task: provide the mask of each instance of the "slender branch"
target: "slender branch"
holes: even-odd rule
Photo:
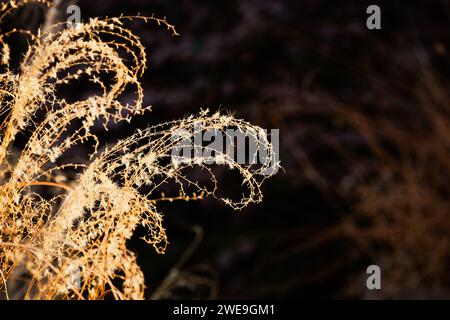
[[[193,225],[189,228],[195,233],[195,237],[186,250],[171,269],[169,273],[162,282],[152,295],[151,298],[153,300],[157,300],[161,298],[163,294],[179,276],[180,271],[183,267],[187,261],[192,255],[198,247],[201,242],[203,238],[203,228],[198,225]]]
[[[0,275],[4,283],[4,288],[5,288],[4,290],[6,297],[7,300],[10,300],[9,297],[7,285],[7,282],[1,269],[0,271]]]
[[[69,186],[63,184],[51,182],[24,182],[19,184],[19,187],[34,186],[48,186],[60,188],[64,189],[68,191],[72,191],[73,189]]]

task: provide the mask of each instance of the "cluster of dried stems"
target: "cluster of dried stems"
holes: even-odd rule
[[[270,115],[274,125],[282,130],[284,143],[301,170],[300,174],[308,178],[323,195],[337,221],[319,229],[316,234],[307,228],[298,234],[298,244],[280,255],[285,259],[305,259],[318,252],[323,258],[335,244],[340,246],[339,257],[325,260],[324,266],[302,276],[301,281],[319,283],[345,280],[337,293],[341,296],[365,298],[446,298],[450,296],[448,271],[450,258],[450,207],[448,185],[450,178],[450,94],[447,75],[437,68],[431,52],[409,50],[406,62],[394,60],[382,70],[367,65],[363,79],[371,87],[353,105],[323,91],[312,93],[307,89],[303,91],[282,92],[281,108]],[[371,264],[380,265],[382,272],[382,290],[368,290],[366,286],[366,267]],[[313,133],[316,140],[313,148],[308,149],[307,133]],[[293,129],[291,118],[298,122],[303,129],[299,134]],[[324,149],[327,157],[323,157]]]
[[[118,18],[92,19],[73,28],[67,28],[60,23],[35,34],[28,31],[13,29],[0,35],[2,49],[1,63],[5,71],[0,74],[0,107],[4,120],[0,127],[1,132],[0,159],[0,289],[6,298],[24,299],[101,299],[108,296],[118,299],[142,299],[144,295],[144,276],[136,262],[136,255],[126,247],[136,228],[141,225],[147,228],[148,232],[144,240],[153,246],[157,252],[164,253],[167,243],[162,216],[157,209],[156,191],[161,185],[171,182],[180,187],[175,199],[189,200],[198,198],[197,194],[217,197],[235,209],[240,209],[253,202],[259,202],[262,198],[260,187],[264,178],[257,179],[260,168],[239,164],[225,154],[217,153],[206,158],[197,154],[191,161],[175,164],[170,160],[173,147],[193,135],[196,122],[201,124],[203,129],[221,131],[225,136],[227,128],[236,128],[259,136],[261,129],[231,116],[203,111],[196,115],[141,130],[112,146],[97,150],[99,142],[92,128],[100,123],[106,128],[110,122],[129,121],[133,115],[141,115],[151,108],[143,106],[143,91],[139,78],[147,67],[146,53],[139,39],[124,26],[124,22],[133,19],[156,22],[176,34],[175,28],[164,19],[122,16]],[[219,197],[215,178],[207,160],[230,167],[242,174],[243,198],[236,201]],[[59,90],[80,81],[88,81],[98,88],[100,93],[80,101],[70,102],[60,97]],[[7,39],[18,32],[27,36],[30,44],[18,69],[14,70],[9,65],[11,51]],[[93,144],[95,149],[86,163],[65,163],[63,155],[69,150],[83,144]],[[190,178],[186,169],[194,166],[201,167],[206,174],[211,174],[211,185],[205,186]],[[0,7],[0,22],[13,11],[30,1],[10,1]],[[13,151],[13,144],[17,137],[28,133],[27,142],[20,152]],[[124,103],[123,95],[134,92],[133,102]],[[172,132],[183,132],[185,136],[180,135],[175,140]],[[33,1],[51,5],[47,0]],[[272,152],[270,143],[266,140],[268,151]]]
[[[418,68],[411,87],[397,87],[389,81],[383,85],[378,80],[378,90],[384,104],[378,107],[383,111],[369,116],[366,112],[340,111],[366,141],[374,156],[372,164],[366,164],[366,173],[354,171],[354,184],[344,192],[356,196],[352,215],[343,220],[342,227],[345,235],[351,237],[371,260],[383,268],[383,290],[374,294],[380,297],[389,298],[448,297],[450,280],[447,274],[450,258],[449,216],[450,206],[448,199],[448,181],[450,181],[450,168],[448,160],[450,156],[450,133],[449,92],[443,80],[438,78],[437,74],[427,61],[418,61]]]

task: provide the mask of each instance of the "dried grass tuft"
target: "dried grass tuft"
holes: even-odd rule
[[[236,128],[257,136],[261,129],[231,116],[203,111],[199,114],[139,131],[114,145],[99,151],[99,141],[93,129],[100,122],[106,129],[111,122],[126,121],[151,109],[143,105],[143,91],[139,78],[146,69],[147,61],[145,50],[138,37],[129,31],[124,24],[127,20],[138,19],[155,22],[177,35],[175,28],[164,19],[122,16],[117,18],[93,19],[74,28],[65,28],[63,24],[58,24],[36,34],[23,30],[14,29],[0,36],[2,66],[5,71],[0,74],[0,112],[5,118],[0,127],[1,142],[0,147],[0,290],[5,291],[7,298],[22,299],[102,299],[108,296],[118,299],[144,299],[144,276],[136,262],[136,255],[127,248],[127,242],[140,224],[149,230],[145,239],[158,253],[165,253],[167,242],[162,213],[158,212],[157,205],[160,200],[175,199],[191,200],[210,195],[237,209],[262,200],[260,187],[263,180],[256,177],[261,169],[239,164],[224,153],[218,153],[208,157],[197,155],[189,162],[175,164],[170,161],[172,148],[183,139],[193,137],[195,123],[200,123],[205,130],[213,129],[225,133],[227,128]],[[211,160],[238,171],[248,194],[235,201],[219,196],[217,192],[217,182],[211,169],[206,163]],[[80,101],[70,102],[58,96],[59,90],[81,81],[88,81],[99,88],[99,94]],[[17,71],[9,67],[11,50],[7,43],[8,37],[16,33],[26,34],[30,44]],[[66,151],[80,145],[89,143],[95,146],[88,163],[64,163]],[[173,198],[153,199],[159,187],[169,181],[179,186],[179,195]],[[205,186],[190,178],[187,169],[194,166],[200,167],[211,176],[212,186]],[[11,1],[0,8],[0,21],[29,1]],[[30,136],[24,148],[17,155],[11,147],[18,135],[29,132]],[[120,98],[132,89],[135,100],[126,104]],[[185,136],[173,139],[173,132],[183,132]],[[271,151],[271,144],[265,139],[264,144]],[[50,5],[49,0],[34,1]],[[74,179],[69,172],[78,172]]]

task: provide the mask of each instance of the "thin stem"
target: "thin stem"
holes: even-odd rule
[[[4,290],[6,297],[7,300],[10,300],[9,297],[7,286],[7,282],[4,276],[2,271],[0,269],[0,275],[4,283],[4,288],[5,288]]]
[[[63,184],[51,182],[24,182],[19,184],[19,187],[34,186],[47,186],[56,187],[64,189],[68,191],[72,191],[73,189],[69,186]]]

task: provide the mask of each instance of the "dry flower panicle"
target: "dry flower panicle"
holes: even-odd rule
[[[188,135],[194,135],[193,124],[200,122],[205,130],[217,130],[226,134],[226,128],[234,127],[257,136],[261,129],[231,116],[203,111],[196,115],[141,130],[112,146],[98,151],[99,142],[93,131],[94,124],[102,123],[106,130],[109,122],[129,121],[132,117],[150,110],[143,105],[143,91],[139,78],[147,67],[146,52],[138,37],[124,26],[124,22],[133,18],[123,16],[118,18],[92,19],[73,28],[65,28],[60,24],[35,34],[22,30],[3,31],[0,37],[2,66],[5,71],[0,74],[0,112],[5,119],[0,128],[0,178],[0,290],[5,291],[7,298],[44,299],[100,299],[109,296],[119,299],[144,299],[144,277],[136,261],[136,255],[127,248],[127,243],[137,226],[142,225],[149,230],[145,239],[159,254],[165,251],[167,244],[162,215],[157,209],[158,200],[152,200],[152,196],[161,185],[170,181],[179,187],[179,198],[189,200],[194,189],[196,195],[209,195],[218,198],[235,209],[240,209],[251,203],[263,200],[260,187],[265,177],[256,177],[261,168],[239,164],[224,153],[216,153],[212,160],[240,172],[247,193],[237,202],[217,195],[217,183],[212,170],[203,156],[194,156],[192,161],[176,164],[169,161],[173,147],[181,141],[173,138],[173,133],[181,130]],[[59,89],[79,81],[88,81],[99,88],[99,94],[80,101],[70,102],[58,96]],[[13,71],[9,65],[11,51],[6,39],[13,33],[22,33],[29,37],[30,44],[17,71]],[[59,163],[66,151],[89,141],[96,147],[86,164]],[[206,187],[189,178],[186,168],[201,166],[210,175],[213,187]],[[12,156],[11,147],[19,133],[32,132],[27,143],[17,156]],[[30,1],[10,1],[0,8],[0,21],[12,11]],[[176,36],[175,28],[165,20],[152,17],[134,17],[166,27]],[[121,96],[130,90],[134,92],[134,100],[131,104],[122,102]],[[81,170],[75,180],[64,175],[68,169]],[[269,140],[264,140],[265,147],[273,153]],[[36,115],[45,110],[43,120]],[[33,1],[51,5],[48,0]],[[42,191],[52,189],[51,196]]]

